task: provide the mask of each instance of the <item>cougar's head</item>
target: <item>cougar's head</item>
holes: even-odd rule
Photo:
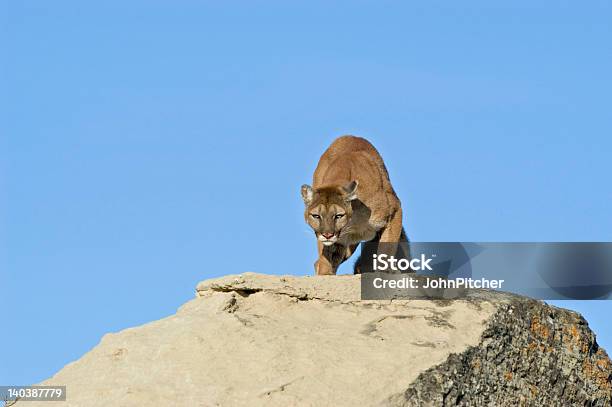
[[[331,186],[314,189],[308,185],[301,186],[301,194],[305,204],[305,219],[314,231],[317,239],[327,246],[332,245],[337,242],[343,229],[350,221],[352,214],[351,201],[357,198],[357,181],[353,181],[344,186]]]

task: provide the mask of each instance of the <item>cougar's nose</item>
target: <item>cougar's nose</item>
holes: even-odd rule
[[[334,233],[321,233],[323,237],[325,237],[327,239],[331,239],[334,235]]]

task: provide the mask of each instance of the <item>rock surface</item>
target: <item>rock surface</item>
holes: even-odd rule
[[[463,299],[448,301],[409,300],[379,301],[360,301],[359,276],[283,277],[248,273],[201,282],[198,286],[196,298],[180,308],[176,315],[138,327],[106,335],[98,346],[42,384],[67,385],[67,401],[52,403],[58,406],[353,406],[428,406],[573,405],[610,406],[612,398],[612,368],[606,352],[598,346],[584,319],[576,313],[552,307],[537,301],[501,293],[478,291]],[[47,402],[16,402],[18,406],[48,406]]]

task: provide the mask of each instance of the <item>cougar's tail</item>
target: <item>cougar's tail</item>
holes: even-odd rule
[[[411,259],[410,252],[410,242],[409,238],[408,238],[404,228],[402,226],[402,230],[400,236],[400,243],[398,246],[398,253],[397,257],[400,257],[405,258],[409,260]]]

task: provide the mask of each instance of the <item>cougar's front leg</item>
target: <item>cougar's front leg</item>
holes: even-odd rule
[[[346,250],[344,246],[338,244],[334,244],[330,246],[324,246],[321,242],[317,242],[319,256],[314,265],[316,275],[335,275],[337,271],[338,266],[345,260]]]
[[[335,271],[332,264],[328,258],[324,255],[324,251],[325,247],[320,241],[317,241],[318,254],[318,258],[314,265],[315,271],[315,275],[334,275]]]

